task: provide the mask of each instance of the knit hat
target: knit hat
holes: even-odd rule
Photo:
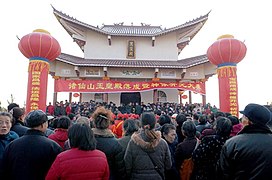
[[[272,115],[268,108],[262,105],[251,103],[247,105],[243,111],[240,111],[240,113],[247,117],[253,124],[266,125],[271,119]]]
[[[44,123],[48,121],[47,115],[41,110],[35,110],[30,112],[29,112],[25,119],[27,126],[31,128],[36,127],[43,124]]]

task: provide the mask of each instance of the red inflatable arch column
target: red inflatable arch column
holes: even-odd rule
[[[46,110],[47,86],[49,69],[50,67],[48,62],[53,61],[60,55],[61,51],[60,45],[56,39],[50,35],[50,33],[46,31],[41,29],[37,29],[21,38],[20,43],[19,41],[18,47],[22,54],[29,59],[28,76],[27,96],[26,103],[26,113],[31,112],[29,111],[40,109],[44,111]]]
[[[237,74],[236,73],[237,70],[236,65],[245,57],[247,49],[244,43],[236,39],[231,35],[224,35],[219,37],[217,41],[215,42],[208,48],[207,53],[208,58],[211,63],[217,66],[217,71],[219,83],[219,94],[220,110],[223,112],[229,112],[233,115],[238,117],[239,113],[238,92]]]

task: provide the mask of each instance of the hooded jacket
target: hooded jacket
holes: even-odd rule
[[[164,169],[170,169],[172,164],[170,151],[166,142],[166,141],[161,138],[161,132],[159,131],[150,130],[154,132],[152,133],[148,130],[142,130],[139,132],[135,132],[132,136],[127,148],[124,158],[126,167],[127,176],[131,179],[147,180],[156,179],[158,180],[163,179],[160,175],[156,170],[153,163],[149,156],[150,155],[162,174],[164,174]]]

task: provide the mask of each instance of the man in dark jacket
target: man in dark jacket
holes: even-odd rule
[[[271,120],[271,112],[265,107],[261,105],[255,104],[249,104],[245,107],[244,111],[240,111],[243,115],[242,120],[245,125],[243,129],[235,136],[228,140],[223,147],[222,150],[218,166],[218,176],[221,179],[237,180],[252,179],[271,179],[272,175],[272,155],[271,151],[272,143],[272,133],[266,124]]]
[[[0,179],[2,179],[41,180],[45,179],[46,174],[56,157],[62,150],[60,146],[55,142],[45,137],[44,133],[48,127],[47,118],[46,114],[40,110],[36,110],[29,113],[26,118],[26,122],[29,128],[25,135],[20,138],[15,140],[9,144],[6,148],[4,152],[3,159],[3,167],[0,171]]]

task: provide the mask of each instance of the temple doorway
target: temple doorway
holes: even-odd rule
[[[134,93],[128,92],[124,92],[126,93],[121,93],[121,99],[120,97],[121,103],[122,104],[126,105],[129,104],[130,102],[134,103],[139,102],[137,103],[141,104],[141,97],[140,92],[132,92]]]

